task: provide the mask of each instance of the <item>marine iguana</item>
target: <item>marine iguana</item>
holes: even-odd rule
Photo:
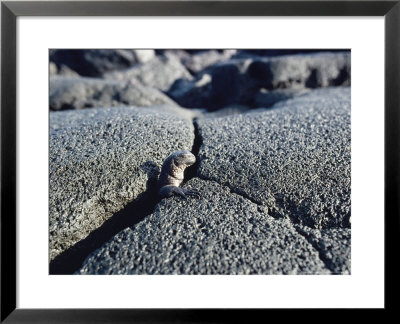
[[[192,196],[200,199],[200,195],[196,189],[187,189],[179,187],[182,182],[184,178],[184,170],[188,167],[192,165],[196,162],[196,158],[189,150],[183,150],[172,153],[163,163],[158,183],[159,191],[159,198],[165,198],[173,196],[175,194],[187,199],[187,196]]]

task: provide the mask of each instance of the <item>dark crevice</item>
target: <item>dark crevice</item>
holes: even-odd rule
[[[50,274],[62,274],[60,275],[72,274],[81,268],[83,262],[90,254],[99,248],[110,239],[124,229],[135,225],[141,221],[147,216],[154,212],[155,207],[160,201],[157,190],[158,168],[154,163],[149,162],[141,167],[148,173],[148,178],[146,191],[123,209],[117,212],[100,227],[92,232],[85,238],[60,254],[50,262]],[[196,163],[185,170],[184,183],[196,177],[203,180],[210,181],[215,181],[199,174],[199,169],[200,163],[199,154],[200,148],[203,142],[196,119],[193,120],[195,138],[192,147],[192,152],[196,157]],[[267,213],[278,220],[286,217],[276,205],[276,200],[267,206],[251,197],[241,190],[227,184],[217,183],[228,188],[232,192],[257,205],[259,210],[265,212],[264,208],[268,208]],[[316,243],[309,237],[293,224],[297,232],[301,235],[318,251],[320,259],[331,272],[330,262],[319,249]]]
[[[232,192],[230,193],[234,193],[242,197],[259,206],[264,206],[264,204],[259,201],[256,200],[245,193],[245,192],[238,189],[226,183],[223,184],[217,181],[207,177],[199,174],[198,177],[199,178],[206,181],[214,181],[220,185],[224,187],[226,187]]]
[[[267,206],[251,197],[243,191],[231,186],[227,183],[223,184],[216,181],[219,185],[227,187],[232,192],[257,205],[260,212],[265,212],[264,208],[268,208],[267,213],[274,218],[277,219],[289,218],[294,228],[299,235],[303,236],[318,253],[320,259],[328,270],[333,274],[337,274],[333,269],[331,260],[328,259],[320,249],[317,243],[306,233],[301,230],[297,225],[299,224],[299,220],[291,216],[285,216],[283,209],[279,206],[283,204],[282,197],[275,197],[271,195],[271,202]],[[192,153],[196,156],[196,163],[185,171],[185,178],[184,183],[195,177],[207,181],[215,181],[204,176],[199,173],[200,160],[199,155],[200,148],[203,144],[203,140],[199,130],[199,129],[196,117],[193,121],[195,137],[192,149]]]
[[[72,274],[80,268],[86,257],[100,247],[111,238],[126,228],[133,226],[141,221],[153,212],[155,206],[159,201],[153,197],[157,197],[157,193],[155,189],[153,193],[146,193],[146,196],[138,199],[130,203],[123,209],[117,212],[100,227],[89,234],[88,236],[57,256],[50,263],[50,274]]]
[[[72,274],[81,268],[83,262],[90,254],[99,248],[110,239],[124,229],[135,225],[153,212],[159,200],[157,190],[157,178],[153,172],[158,172],[158,168],[154,163],[150,162],[142,166],[143,169],[147,169],[149,178],[146,185],[146,191],[140,195],[123,209],[117,212],[100,227],[93,231],[84,239],[80,241],[57,256],[50,262],[49,269],[49,273],[53,275],[57,274],[62,275]]]
[[[192,179],[196,177],[202,180],[213,181],[212,179],[209,179],[200,174],[199,171],[200,162],[199,153],[201,147],[203,143],[203,140],[199,128],[197,121],[197,117],[193,119],[194,133],[195,137],[191,152],[195,155],[196,159],[196,163],[191,166],[185,170],[184,183],[185,183]],[[244,192],[240,191],[235,188],[230,186],[227,184],[222,184],[216,181],[220,185],[228,187],[231,191],[239,195],[255,204],[259,206],[263,206],[263,204],[255,200],[249,196]]]
[[[195,134],[194,142],[192,148],[192,152],[196,158],[196,163],[190,167],[185,170],[184,183],[196,177],[202,180],[211,181],[215,181],[204,176],[199,173],[200,160],[199,156],[199,152],[201,147],[203,143],[203,139],[200,133],[199,127],[197,122],[197,118],[194,118],[193,122],[194,130],[194,136]],[[275,218],[280,218],[282,217],[277,210],[275,204],[271,204],[274,206],[267,206],[251,197],[244,192],[228,184],[222,184],[216,181],[219,185],[227,187],[231,192],[236,194],[246,199],[255,204],[260,208],[268,207],[269,215]]]
[[[296,230],[298,234],[304,237],[307,241],[318,253],[320,259],[324,264],[327,269],[331,271],[332,274],[341,274],[336,272],[333,268],[332,261],[328,259],[318,245],[310,236],[310,235],[297,226],[293,224],[294,229]]]
[[[61,275],[72,274],[81,268],[83,262],[90,254],[99,248],[110,239],[124,229],[135,225],[152,213],[159,202],[157,187],[157,182],[159,171],[157,166],[153,162],[149,162],[141,167],[148,175],[147,187],[145,192],[123,209],[117,212],[100,227],[92,232],[84,239],[80,241],[57,256],[50,262],[49,271],[50,274],[59,274]],[[202,141],[196,121],[193,120],[195,137],[192,149],[192,153],[196,156],[196,163],[185,170],[185,182],[196,177],[199,164],[198,155]]]
[[[277,205],[281,199],[276,197],[271,197],[271,203],[269,207],[251,197],[244,192],[227,184],[222,184],[217,182],[219,185],[227,187],[232,192],[257,205],[260,212],[266,211],[263,209],[268,207],[267,213],[271,216],[276,219],[280,219],[287,218],[284,214],[281,208],[277,207]],[[196,119],[193,120],[195,136],[194,143],[192,148],[192,152],[196,157],[196,163],[185,171],[185,182],[186,182],[195,177],[207,181],[215,181],[204,176],[199,173],[199,167],[200,163],[199,154],[200,148],[203,142]],[[328,270],[330,270],[332,274],[335,274],[334,270],[330,261],[319,248],[319,246],[308,235],[295,225],[299,221],[289,216],[292,224],[297,233],[305,238],[318,253],[320,259]]]
[[[217,183],[221,186],[228,188],[230,192],[235,194],[249,201],[257,206],[258,211],[262,212],[267,214],[275,219],[281,219],[288,218],[283,212],[281,208],[277,207],[276,203],[275,198],[272,198],[271,202],[266,204],[256,200],[245,193],[245,192],[231,186],[227,183],[223,184],[215,180],[205,177],[204,175],[198,174],[197,177],[198,178],[205,181],[213,181]],[[289,218],[293,223],[293,219]]]
[[[324,254],[320,249],[318,245],[304,232],[299,229],[296,225],[300,222],[295,218],[289,216],[285,216],[282,211],[278,207],[274,206],[267,206],[253,199],[246,194],[226,184],[220,184],[218,181],[217,183],[230,189],[234,193],[244,198],[257,205],[260,212],[264,212],[263,207],[268,209],[268,215],[276,219],[282,219],[286,218],[290,219],[291,223],[298,234],[304,237],[318,253],[320,259],[328,270],[330,270],[332,274],[342,274],[340,273],[336,273],[332,267],[332,262]],[[199,178],[206,181],[214,181],[201,175],[198,175]]]
[[[200,134],[197,122],[197,121],[196,117],[193,121],[194,131],[194,140],[191,152],[195,155],[196,159],[196,160],[195,164],[194,164],[185,170],[184,175],[184,183],[185,183],[195,177],[198,176],[198,171],[200,163],[199,154],[200,148],[202,144],[202,138]]]

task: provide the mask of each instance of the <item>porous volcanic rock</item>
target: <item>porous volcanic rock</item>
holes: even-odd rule
[[[303,226],[296,226],[299,232],[306,237],[309,242],[319,251],[320,257],[324,262],[327,267],[331,270],[333,274],[351,274],[351,228],[332,228],[321,230],[310,229],[310,228]]]
[[[154,58],[155,54],[154,50],[143,50],[121,49],[59,49],[50,51],[50,61],[59,66],[64,65],[77,72],[79,75],[93,77],[99,77],[108,71],[124,69],[139,63],[144,63]]]
[[[205,73],[193,80],[181,79],[176,80],[172,85],[169,90],[167,94],[176,102],[183,107],[194,108],[205,108],[210,107],[211,95],[211,81],[212,79],[210,74]]]
[[[225,50],[221,51],[213,50],[208,50],[210,51],[205,51],[193,54],[186,57],[182,58],[182,62],[190,72],[194,74],[198,73],[206,68],[215,64],[219,62],[229,60],[232,56],[232,55],[236,54],[236,50]]]
[[[191,198],[187,200],[177,197],[162,200],[156,207],[154,212],[137,225],[127,228],[116,235],[88,257],[81,268],[77,273],[82,274],[330,274],[319,257],[318,253],[307,240],[296,231],[288,220],[277,220],[268,215],[263,208],[236,194],[231,193],[229,189],[211,181],[206,181],[194,178],[185,185],[199,189],[201,195],[200,199]]]
[[[240,104],[255,108],[260,107],[268,107],[279,101],[294,97],[315,88],[335,86],[349,86],[351,82],[350,52],[322,53],[290,55],[275,57],[268,57],[250,56],[246,58],[235,58],[218,62],[197,73],[194,79],[177,80],[167,94],[182,106],[190,108],[206,108],[210,110],[217,110],[233,104]]]
[[[173,106],[178,105],[166,95],[156,89],[142,85],[138,82],[124,82],[92,78],[54,76],[50,78],[50,96],[49,101],[51,110],[77,109],[97,107],[108,107],[125,105],[145,107],[162,104]]]
[[[160,169],[165,158],[175,151],[192,148],[194,137],[193,125],[191,121],[170,113],[158,107],[143,108],[125,107],[115,107],[55,112],[50,112],[49,181],[49,206],[50,258],[53,258],[87,236],[92,231],[100,226],[110,217],[130,202],[144,195],[148,186],[154,186]]]
[[[168,91],[172,84],[179,79],[184,79],[191,80],[192,76],[175,55],[169,55],[160,55],[145,63],[136,65],[129,69],[121,71],[109,72],[104,75],[104,78],[122,81],[128,81],[135,79],[145,85],[159,89],[163,91]]]
[[[350,161],[351,141],[350,118],[350,88],[315,89],[309,94],[279,103],[269,109],[255,110],[249,113],[213,119],[197,119],[198,131],[202,141],[198,157],[200,161],[198,175],[205,179],[210,179],[224,185],[258,203],[271,207],[277,215],[289,215],[294,222],[306,225],[312,228],[350,227]]]
[[[252,62],[247,71],[248,76],[261,87],[268,89],[287,88],[303,86],[309,88],[313,88],[333,86],[350,85],[350,61],[351,55],[347,52],[342,52],[338,53],[325,53],[303,54],[257,59]]]
[[[279,102],[294,98],[298,96],[306,94],[310,92],[310,89],[298,88],[291,88],[287,89],[278,89],[270,91],[265,89],[261,89],[254,97],[253,106],[258,107],[266,107],[264,108],[270,107]]]

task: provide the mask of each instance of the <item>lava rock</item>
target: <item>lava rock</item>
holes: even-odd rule
[[[350,59],[351,55],[347,52],[339,53],[322,53],[282,56],[254,60],[248,69],[247,74],[252,79],[261,87],[268,89],[287,88],[303,86],[309,88],[313,88],[333,86],[350,85],[350,67],[351,63]]]
[[[241,88],[240,79],[240,71],[236,66],[231,64],[221,65],[215,68],[212,73],[211,90],[211,107],[215,110],[229,105],[238,102],[240,95]]]
[[[105,78],[121,81],[129,81],[133,79],[136,80],[145,85],[159,89],[163,91],[168,91],[172,84],[179,79],[184,79],[191,80],[192,76],[182,64],[178,58],[174,55],[162,55],[155,57],[151,60],[143,64],[139,64],[129,69],[121,71],[109,72],[104,75]]]
[[[211,111],[215,111],[242,102],[240,98],[253,95],[253,91],[248,95],[248,88],[252,86],[248,82],[249,79],[245,73],[252,60],[230,60],[217,63],[207,68],[197,75],[195,79],[183,82],[176,82],[167,94],[182,106],[190,108],[205,108]]]
[[[156,55],[154,50],[148,49],[137,49],[133,51],[135,57],[136,63],[145,63],[152,60]]]
[[[331,270],[332,274],[351,274],[351,228],[332,228],[321,230],[321,231],[302,226],[296,226],[299,232],[306,237],[309,242],[319,251],[321,258],[329,269]]]
[[[254,108],[259,107],[269,107],[282,100],[286,100],[305,93],[311,88],[316,88],[334,86],[349,86],[351,82],[350,52],[324,53],[318,53],[272,57],[266,57],[250,56],[246,58],[240,58],[221,61],[209,66],[197,74],[194,79],[177,80],[167,94],[182,106],[190,108],[205,108],[211,111],[217,110],[230,105],[239,104]],[[204,55],[209,52],[203,52],[196,55]]]
[[[264,57],[285,56],[289,55],[302,54],[321,53],[328,52],[332,53],[333,52],[342,52],[346,50],[340,49],[258,49],[260,50],[254,49],[250,49],[248,50],[244,49],[242,50],[238,50],[233,57],[234,58],[255,57],[259,56]]]
[[[264,108],[270,107],[279,102],[294,98],[295,97],[309,93],[310,89],[299,88],[301,89],[296,88],[292,89],[280,89],[269,91],[265,89],[260,89],[260,91],[254,95],[254,99],[253,106],[256,107],[266,107]]]
[[[58,71],[58,69],[55,63],[51,62],[49,64],[49,75],[52,76],[56,75]]]
[[[55,63],[58,66],[64,65],[77,72],[78,74],[83,76],[98,77],[108,71],[125,69],[135,64],[147,62],[155,56],[154,50],[140,50],[118,49],[87,49],[83,50],[63,49],[58,50],[52,50],[50,53],[50,61]]]
[[[246,106],[235,104],[220,109],[215,111],[209,112],[204,112],[195,117],[196,118],[200,119],[201,118],[218,118],[223,117],[240,114],[246,113],[252,110],[251,109],[251,108]]]
[[[177,106],[177,104],[167,96],[158,90],[150,87],[144,86],[137,82],[126,83],[117,81],[91,78],[80,78],[62,77],[50,77],[50,97],[49,101],[51,110],[77,109],[97,107],[106,107],[126,105],[131,105],[145,107],[156,105],[166,105]]]
[[[49,75],[52,76],[60,75],[64,76],[75,77],[79,77],[79,74],[69,68],[65,65],[60,65],[58,68],[57,66],[54,62],[50,62],[49,65]]]
[[[186,187],[197,188],[201,194],[201,199],[191,198],[187,200],[177,197],[162,200],[156,207],[154,212],[137,225],[127,228],[116,235],[88,257],[77,274],[329,274],[317,252],[307,240],[296,231],[288,220],[277,220],[271,217],[259,206],[238,195],[231,193],[229,189],[211,181],[206,181],[195,178],[186,183]]]
[[[213,180],[224,185],[258,203],[273,207],[275,215],[289,215],[293,221],[318,229],[330,227],[350,227],[350,162],[351,142],[350,119],[350,88],[333,88],[314,90],[309,94],[279,103],[269,109],[255,110],[249,113],[214,119],[197,119],[198,132],[202,142],[198,156],[200,161],[198,175],[203,178]]]
[[[175,101],[183,107],[192,108],[206,108],[210,106],[211,92],[211,74],[204,73],[199,77],[194,80],[179,79],[175,81],[169,90],[167,94]]]
[[[165,158],[175,151],[184,149],[191,150],[194,139],[194,129],[191,121],[167,112],[158,107],[145,108],[115,107],[107,108],[50,112],[49,180],[50,258],[52,259],[84,238],[95,229],[99,227],[116,212],[120,210],[130,202],[146,195],[146,190],[155,187],[159,171]]]
[[[215,50],[206,51],[200,52],[190,56],[190,55],[182,59],[182,63],[185,65],[188,70],[194,74],[198,73],[208,67],[220,62],[226,61],[230,59],[236,52],[236,50],[223,50],[222,52]]]
[[[181,62],[183,65],[185,60],[190,58],[191,56],[191,54],[185,50],[181,49],[163,49],[161,50],[156,50],[156,54],[159,55],[170,56],[174,56],[178,58]]]

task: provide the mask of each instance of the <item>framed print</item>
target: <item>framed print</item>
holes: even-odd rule
[[[398,232],[399,27],[400,4],[396,1],[97,1],[91,2],[69,1],[3,1],[1,8],[2,39],[1,90],[1,322],[159,322],[234,321],[240,308],[249,317],[252,309],[263,311],[273,308],[394,308],[391,296],[396,278],[391,256],[395,254],[393,239]]]

